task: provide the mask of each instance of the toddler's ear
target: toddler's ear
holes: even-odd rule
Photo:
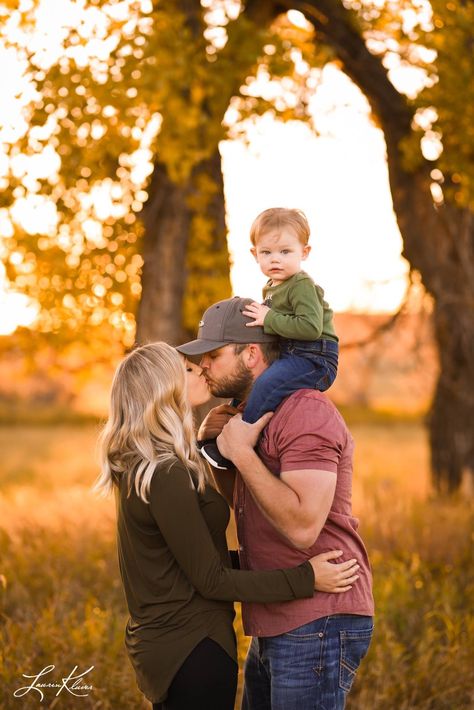
[[[311,246],[307,245],[305,245],[303,249],[303,254],[302,259],[305,260],[308,256],[311,250]]]
[[[250,250],[251,253],[254,257],[256,261],[257,259],[257,252],[255,247],[252,247]]]

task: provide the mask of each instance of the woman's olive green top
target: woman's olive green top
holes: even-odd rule
[[[133,486],[129,497],[126,477],[122,477],[117,493],[118,521],[118,553],[120,570],[130,615],[126,628],[126,647],[135,670],[139,687],[152,703],[164,700],[173,677],[193,648],[205,637],[212,638],[236,661],[236,642],[232,624],[234,615],[232,600],[271,602],[309,597],[313,596],[314,574],[309,562],[292,569],[255,572],[231,569],[225,534],[229,518],[228,505],[216,490],[208,485],[203,494],[197,493],[190,474],[181,462],[156,468],[152,478],[148,505],[138,497]]]

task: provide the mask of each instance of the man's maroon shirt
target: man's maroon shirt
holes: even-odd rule
[[[356,557],[360,566],[359,577],[350,591],[341,594],[316,592],[312,599],[270,604],[242,603],[242,612],[245,634],[256,636],[275,636],[289,631],[318,618],[336,614],[373,615],[372,577],[366,549],[358,532],[358,520],[353,517],[351,504],[353,453],[354,445],[352,437],[340,413],[325,395],[316,390],[300,390],[286,398],[278,408],[262,436],[258,448],[258,454],[269,470],[278,477],[282,472],[308,469],[329,471],[337,476],[335,495],[326,523],[314,544],[306,550],[297,550],[271,525],[257,506],[241,475],[237,472],[234,493],[234,506],[240,550],[241,569],[263,570],[297,565],[319,553],[337,549],[344,550],[337,563]]]

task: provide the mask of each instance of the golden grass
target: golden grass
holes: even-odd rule
[[[96,474],[94,455],[97,426],[7,427],[0,429],[1,466],[0,471],[0,687],[0,708],[38,707],[38,699],[30,695],[20,701],[12,697],[13,690],[26,682],[20,675],[53,663],[61,670],[96,666],[90,675],[95,690],[87,698],[57,697],[49,690],[47,707],[139,709],[149,707],[136,688],[133,674],[123,648],[123,630],[127,616],[116,563],[113,501],[95,498],[90,489]],[[357,423],[351,428],[357,443],[354,489],[354,507],[373,562],[377,608],[376,635],[348,703],[349,710],[395,709],[454,710],[474,708],[473,681],[474,655],[474,566],[473,562],[474,516],[472,502],[459,499],[437,500],[430,493],[426,438],[419,422],[387,423]],[[241,638],[240,655],[245,652],[245,641]]]

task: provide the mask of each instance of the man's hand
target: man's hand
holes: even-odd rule
[[[315,579],[315,589],[321,592],[338,593],[349,591],[352,587],[352,585],[360,576],[356,574],[360,567],[355,559],[335,564],[328,561],[342,555],[342,551],[338,550],[320,554],[314,557],[309,560],[313,568]]]
[[[243,315],[249,317],[256,319],[252,322],[246,323],[246,326],[250,327],[257,326],[263,326],[265,317],[270,309],[268,306],[254,302],[244,307]]]
[[[253,450],[257,443],[259,435],[263,429],[268,423],[273,415],[273,411],[263,415],[255,424],[250,424],[243,421],[241,415],[239,414],[231,418],[222,430],[222,433],[218,436],[217,443],[221,454],[235,463],[235,458],[245,450]]]
[[[197,437],[200,442],[207,439],[214,439],[218,437],[224,427],[230,419],[240,412],[238,409],[228,404],[224,404],[216,407],[211,410],[204,419],[199,428]]]

